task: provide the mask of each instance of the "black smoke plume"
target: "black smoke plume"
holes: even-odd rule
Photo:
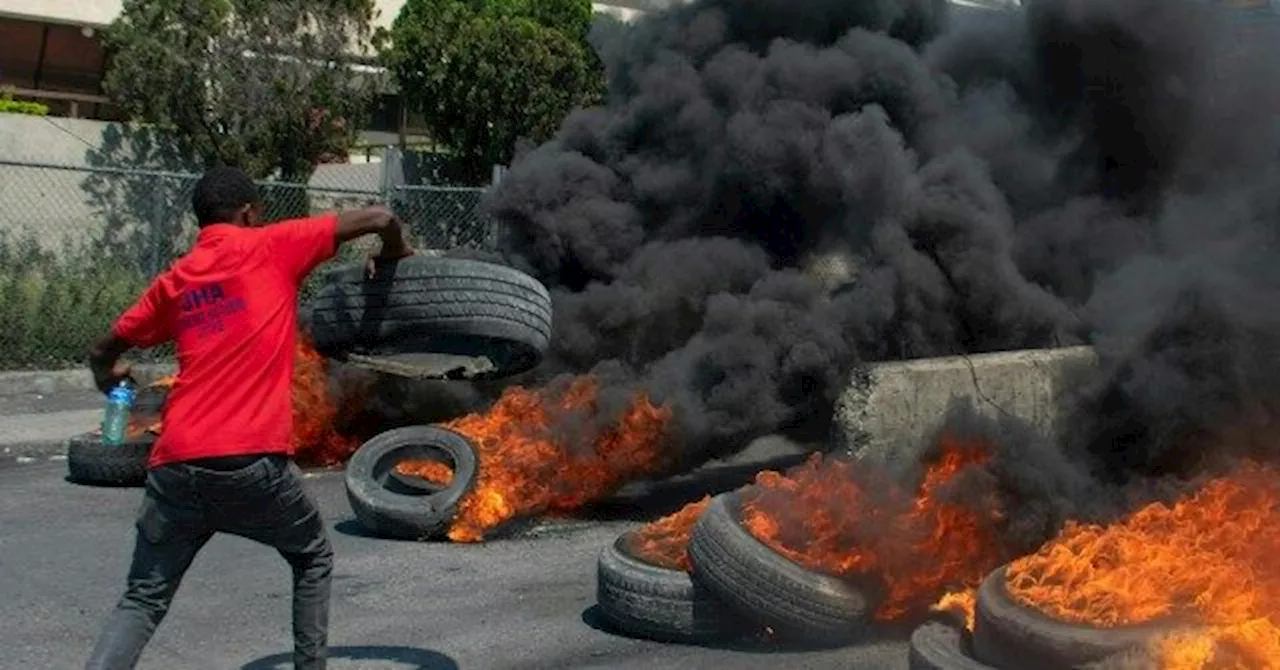
[[[554,138],[519,155],[487,205],[506,233],[498,257],[547,283],[555,298],[555,333],[549,361],[519,383],[540,384],[557,375],[597,373],[610,400],[645,391],[675,409],[672,457],[688,465],[732,452],[760,434],[824,435],[834,401],[864,362],[1086,343],[1095,344],[1103,363],[1063,454],[1051,456],[1063,480],[1041,488],[1081,493],[1080,472],[1101,483],[1189,471],[1210,462],[1205,452],[1273,453],[1279,441],[1230,440],[1241,425],[1270,427],[1280,379],[1280,285],[1274,249],[1278,206],[1275,49],[1280,32],[1250,24],[1250,40],[1226,14],[1194,0],[1039,0],[1008,11],[963,11],[936,0],[703,0],[651,16],[609,39],[609,103],[570,114]],[[1076,510],[1038,512],[1047,522]]]

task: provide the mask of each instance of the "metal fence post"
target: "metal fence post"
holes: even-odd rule
[[[395,193],[404,183],[403,162],[403,154],[399,148],[393,145],[387,145],[384,149],[383,159],[381,163],[380,176],[381,182],[380,186],[381,196],[384,203],[390,204]]]
[[[497,249],[501,243],[501,231],[499,222],[493,219],[487,219],[487,246],[492,249]],[[508,169],[508,166],[496,164],[492,166],[491,182],[488,188],[491,191],[498,188]]]
[[[151,251],[149,265],[147,271],[148,277],[154,277],[159,274],[163,265],[163,253],[161,247],[166,237],[163,233],[165,228],[163,219],[164,209],[160,204],[161,199],[157,194],[165,193],[167,189],[163,188],[164,178],[157,180],[157,188],[151,189],[150,201],[149,212],[147,224],[150,229],[150,243]]]

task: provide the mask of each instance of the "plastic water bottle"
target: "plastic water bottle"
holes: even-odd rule
[[[130,383],[126,380],[121,382],[109,392],[102,425],[102,443],[110,445],[120,445],[124,440],[132,407],[136,394]]]

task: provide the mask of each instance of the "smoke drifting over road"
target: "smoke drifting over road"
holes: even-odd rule
[[[1218,13],[1193,0],[1039,0],[1023,10],[951,16],[947,4],[930,0],[801,0],[749,2],[706,0],[646,19],[612,48],[610,104],[572,114],[554,139],[521,155],[491,199],[491,211],[507,228],[503,257],[552,286],[556,308],[554,351],[542,374],[598,372],[619,393],[643,389],[676,408],[678,445],[695,461],[739,448],[757,434],[820,427],[859,362],[1090,342],[1098,345],[1106,369],[1078,439],[1102,472],[1186,466],[1190,433],[1226,425],[1273,397],[1279,374],[1277,305],[1275,135],[1269,126],[1277,78],[1259,78],[1270,62],[1243,52]]]

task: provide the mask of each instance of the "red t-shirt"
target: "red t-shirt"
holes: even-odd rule
[[[202,229],[193,248],[153,281],[142,297],[115,322],[114,334],[135,347],[146,348],[175,340],[179,371],[164,408],[162,432],[150,452],[148,467],[208,457],[278,453],[292,455],[291,385],[297,334],[296,297],[302,282],[315,267],[336,254],[337,215],[332,214],[251,228],[216,223]]]

